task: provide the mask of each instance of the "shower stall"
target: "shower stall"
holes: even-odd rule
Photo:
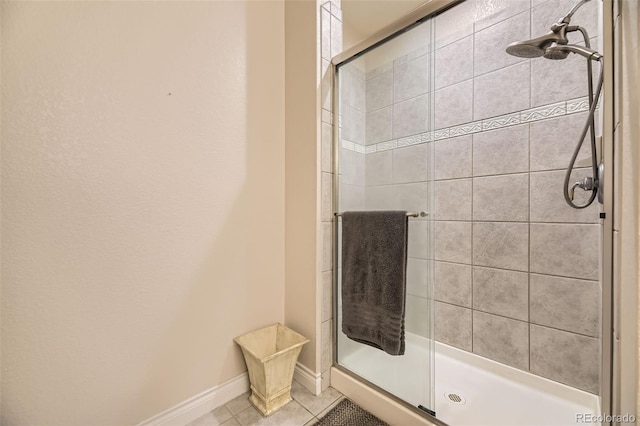
[[[603,47],[603,3],[599,0],[585,1],[576,8],[576,0],[433,1],[430,12],[407,20],[401,28],[336,58],[334,104],[340,120],[334,134],[334,206],[336,211],[403,210],[418,213],[409,219],[405,320],[406,348],[404,356],[393,356],[350,339],[341,331],[341,219],[335,216],[334,325],[334,367],[419,411],[449,424],[534,425],[569,425],[601,413],[609,398],[610,284],[604,279],[603,230],[604,208],[596,201],[585,207],[597,191],[577,184],[585,181],[597,186],[603,175],[595,175],[602,149],[603,107],[588,83],[599,78],[600,67],[589,64]],[[549,39],[550,28],[570,12],[571,32]],[[539,42],[548,59],[528,48],[505,49],[521,40]],[[581,137],[586,141],[580,149],[573,149]],[[571,200],[579,209],[568,205],[568,181]]]

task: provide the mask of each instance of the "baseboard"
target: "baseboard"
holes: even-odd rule
[[[294,372],[294,379],[315,395],[320,395],[322,386],[321,378],[321,374],[316,374],[306,367],[298,362],[296,365]]]
[[[246,372],[236,377],[186,400],[167,410],[138,424],[138,426],[183,426],[237,397],[249,390],[249,382],[248,375]]]

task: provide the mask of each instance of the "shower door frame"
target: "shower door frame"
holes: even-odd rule
[[[613,328],[614,324],[613,271],[613,253],[614,181],[614,104],[615,100],[614,85],[614,0],[602,0],[602,29],[604,64],[604,92],[602,96],[603,119],[602,140],[602,156],[605,166],[604,198],[601,243],[601,290],[600,379],[600,406],[601,414],[616,414],[616,395],[613,391]],[[419,24],[430,16],[455,6],[465,0],[431,0],[392,24],[380,30],[370,37],[332,58],[330,66],[333,77],[332,97],[333,121],[332,145],[333,151],[333,192],[332,204],[334,213],[339,201],[339,165],[340,137],[338,121],[340,114],[338,66],[355,59],[407,30]],[[414,412],[419,413],[438,425],[447,425],[438,419],[410,404],[339,364],[337,355],[338,317],[338,246],[338,218],[334,215],[333,222],[333,317],[332,367],[358,380]]]

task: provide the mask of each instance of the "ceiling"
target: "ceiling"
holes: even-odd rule
[[[343,24],[361,40],[366,39],[377,31],[396,21],[419,6],[429,1],[427,0],[342,0]]]

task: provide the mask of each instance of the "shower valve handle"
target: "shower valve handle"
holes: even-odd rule
[[[597,181],[592,177],[586,177],[580,181],[575,182],[569,189],[569,197],[572,202],[574,199],[574,192],[577,187],[587,191],[595,190],[598,186]]]

